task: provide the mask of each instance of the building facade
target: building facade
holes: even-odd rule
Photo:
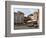
[[[20,12],[16,13],[14,13],[14,23],[24,23],[24,14]]]

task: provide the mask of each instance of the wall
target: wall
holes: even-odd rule
[[[14,23],[24,23],[24,14],[17,14],[19,13],[16,14],[15,12],[14,17]]]
[[[5,36],[5,0],[0,0],[0,38],[6,38],[6,37],[4,37]],[[37,35],[37,36],[24,36],[24,37],[16,37],[16,38],[46,38],[46,28],[45,28],[45,35]],[[27,2],[31,2],[32,1],[32,2],[42,2],[43,3],[43,2],[46,3],[46,0],[16,0],[16,1],[27,1]],[[46,16],[46,13],[45,13],[45,16]],[[46,7],[45,10],[46,10]],[[46,20],[45,20],[46,23]],[[46,6],[46,5],[45,5]],[[46,19],[46,18],[45,18]],[[45,26],[46,27],[46,26]],[[13,38],[13,37],[12,38]],[[15,38],[15,37],[14,38]]]

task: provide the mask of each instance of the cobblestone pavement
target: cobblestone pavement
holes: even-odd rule
[[[30,24],[25,24],[27,25],[23,24],[24,25],[19,24],[17,25],[14,26],[15,31],[17,29],[38,29],[38,27],[36,28]]]

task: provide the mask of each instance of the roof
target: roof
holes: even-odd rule
[[[14,12],[14,14],[25,14],[23,12],[19,11],[18,12]]]

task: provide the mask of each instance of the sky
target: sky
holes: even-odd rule
[[[20,11],[24,13],[24,16],[28,16],[30,14],[34,13],[36,11],[37,13],[38,9],[30,8],[14,8],[14,12]]]

